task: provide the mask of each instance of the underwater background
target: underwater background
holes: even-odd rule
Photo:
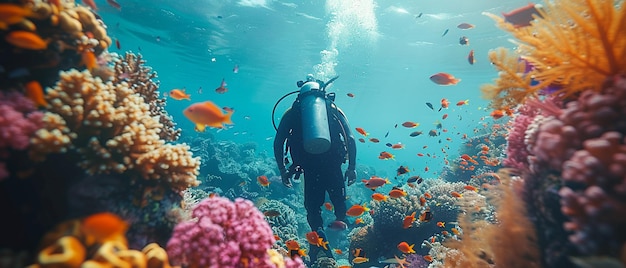
[[[549,267],[623,267],[626,262],[626,115],[626,11],[623,1],[592,0],[584,1],[380,1],[368,0],[282,1],[260,0],[142,1],[0,0],[0,174],[0,202],[4,220],[0,224],[0,267]],[[291,189],[283,185],[273,156],[274,128],[295,99],[296,83],[309,74],[323,81],[338,77],[326,90],[336,94],[335,104],[346,114],[357,143],[357,182],[347,188],[346,205],[366,208],[359,216],[347,216],[347,230],[326,229],[331,254],[310,262],[307,253],[316,244],[310,240],[301,180]],[[199,132],[183,111],[193,104],[207,101],[232,114],[232,124]],[[365,179],[388,178],[388,183],[372,191],[365,186]],[[331,203],[321,208],[325,225],[335,220]],[[382,152],[392,153],[393,159],[381,159]],[[381,193],[385,200],[374,198],[373,193]],[[397,189],[403,196],[391,196]]]

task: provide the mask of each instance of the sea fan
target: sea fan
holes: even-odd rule
[[[545,7],[537,10],[542,17],[537,16],[529,27],[516,27],[497,15],[485,13],[497,22],[498,26],[509,32],[517,39],[514,43],[518,46],[514,56],[509,56],[509,52],[492,53],[489,58],[501,72],[500,77],[493,85],[482,86],[484,96],[493,98],[495,108],[501,108],[515,102],[523,102],[525,98],[550,85],[559,85],[561,89],[557,92],[569,96],[588,89],[599,90],[603,82],[606,78],[626,71],[626,10],[621,1],[599,0],[557,0],[545,2]],[[534,67],[526,73],[519,73],[519,62],[520,57]],[[512,79],[512,72],[520,78],[532,78],[536,84],[531,86],[526,79]]]

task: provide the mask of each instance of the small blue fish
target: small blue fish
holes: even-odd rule
[[[394,146],[390,143],[386,143],[387,148],[388,147],[391,147]]]
[[[384,137],[387,138],[389,134],[389,132],[388,130]]]
[[[449,31],[449,29],[447,29],[443,32],[442,37],[446,35]]]
[[[431,109],[434,111],[434,107],[433,107],[432,103],[428,102],[426,102],[426,105]]]

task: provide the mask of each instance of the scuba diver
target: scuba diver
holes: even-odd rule
[[[334,103],[335,93],[326,93],[325,88],[338,77],[332,79],[325,83],[316,79],[309,73],[306,80],[296,82],[299,89],[284,96],[274,105],[274,111],[280,101],[290,94],[299,93],[297,98],[292,105],[284,114],[278,127],[274,142],[274,156],[281,175],[283,184],[287,187],[292,187],[292,180],[299,180],[301,174],[304,173],[304,203],[307,213],[307,221],[311,228],[323,241],[317,245],[312,244],[309,253],[311,263],[315,262],[321,249],[327,257],[334,258],[326,243],[326,236],[324,232],[321,210],[327,192],[334,207],[335,221],[328,225],[331,229],[342,230],[348,228],[345,222],[346,212],[346,185],[352,185],[356,180],[356,144],[345,115]],[[342,175],[342,165],[348,160],[347,170]],[[288,167],[289,162],[288,153],[291,157],[293,163]]]

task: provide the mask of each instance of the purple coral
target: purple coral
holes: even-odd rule
[[[173,263],[187,265],[191,267],[273,267],[269,260],[267,251],[274,242],[272,231],[262,214],[251,201],[239,198],[232,202],[226,198],[218,197],[213,197],[204,200],[195,207],[192,213],[194,220],[178,224],[175,228],[172,237],[167,245],[167,251]]]
[[[22,94],[15,92],[10,92],[6,93],[0,92],[0,161],[9,157],[10,150],[25,150],[28,146],[31,135],[37,130],[42,127],[42,123],[43,113],[36,111],[34,104]],[[0,162],[0,180],[9,176],[5,162]]]
[[[626,241],[626,234],[622,230],[626,222],[626,183],[626,140],[619,132],[609,132],[596,139],[591,139],[584,142],[584,149],[576,152],[564,165],[562,176],[568,187],[564,187],[558,192],[561,196],[562,212],[572,220],[564,225],[566,229],[575,233],[570,236],[570,241],[579,246],[580,249],[586,252],[596,252],[602,250],[618,251],[621,247],[623,241]]]

